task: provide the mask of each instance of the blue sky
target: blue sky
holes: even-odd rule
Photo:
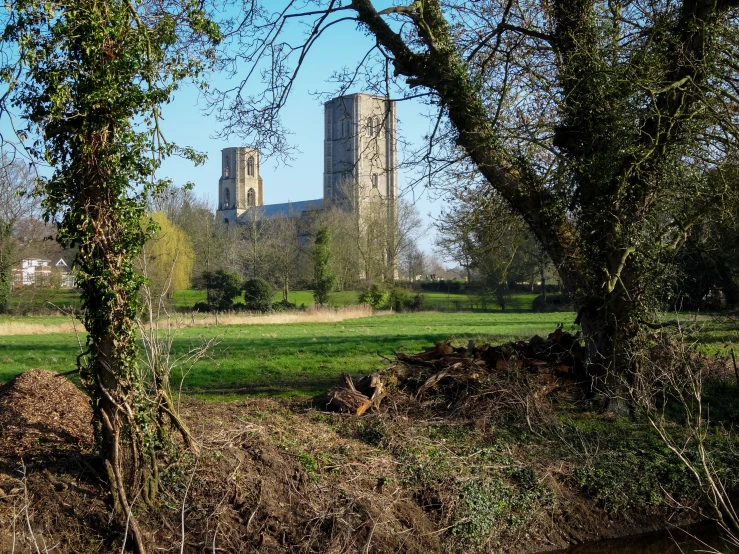
[[[346,67],[353,69],[374,42],[352,22],[343,22],[329,28],[311,50],[302,68],[283,113],[283,121],[292,133],[290,141],[299,151],[289,166],[270,159],[262,160],[261,173],[264,180],[264,197],[267,204],[322,198],[323,162],[323,102],[312,93],[331,92],[337,88],[337,84],[327,82],[332,73]],[[208,155],[208,162],[196,168],[191,162],[178,158],[166,160],[159,172],[158,177],[171,177],[177,186],[193,181],[195,193],[215,205],[220,167],[220,150],[230,146],[250,146],[237,137],[229,139],[215,139],[221,128],[215,116],[205,116],[205,102],[196,87],[185,85],[174,94],[170,103],[164,107],[162,129],[167,139],[181,146],[189,146]],[[430,131],[430,122],[423,114],[427,108],[413,100],[399,102],[397,108],[399,135],[409,142],[419,144]],[[441,201],[434,201],[418,186],[414,191],[407,188],[414,175],[401,171],[399,175],[400,194],[415,203],[424,218],[429,224],[441,209]],[[230,84],[225,74],[212,74],[210,81],[211,87],[228,88],[242,78],[238,74]],[[433,252],[434,231],[425,232],[419,246],[428,253]],[[297,19],[293,19],[287,35],[297,43],[303,30]],[[0,123],[0,131],[7,137],[13,136],[6,117]],[[257,91],[262,84],[256,79],[249,85],[251,91]],[[377,0],[376,4],[379,10],[392,2],[387,0]],[[360,84],[348,92],[364,92]],[[274,1],[276,8],[283,3]]]
[[[357,62],[374,43],[350,21],[329,28],[311,51],[299,75],[283,113],[283,121],[293,134],[289,141],[300,150],[289,166],[270,159],[262,160],[261,173],[264,180],[264,197],[267,204],[322,198],[323,162],[323,102],[310,93],[332,91],[337,85],[326,81],[332,73],[344,67],[354,67]],[[214,116],[206,116],[204,112],[205,102],[193,87],[186,87],[176,93],[172,101],[164,111],[163,130],[167,139],[181,145],[190,146],[208,154],[208,163],[194,168],[190,162],[179,159],[167,160],[160,171],[160,176],[170,176],[178,186],[191,180],[198,196],[208,198],[215,204],[220,167],[220,149],[230,146],[250,146],[237,137],[226,140],[213,138],[220,130],[220,125]],[[406,140],[417,143],[429,132],[429,122],[422,114],[426,108],[414,100],[399,102],[397,111],[400,132]],[[421,213],[428,222],[440,211],[440,201],[432,202],[427,194],[420,189],[411,192],[407,186],[413,175],[400,172],[400,193],[416,203]],[[424,234],[420,247],[430,253],[433,249],[433,231]],[[236,82],[228,83],[226,75],[216,75],[212,77],[211,86],[233,86]],[[256,79],[250,86],[255,90],[261,85]],[[293,28],[290,35],[297,36],[298,28]],[[349,92],[363,92],[359,86]]]

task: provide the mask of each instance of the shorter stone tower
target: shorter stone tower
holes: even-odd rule
[[[219,182],[219,192],[217,216],[222,221],[228,223],[235,223],[239,217],[251,207],[263,205],[263,183],[260,173],[259,151],[253,148],[239,147],[230,147],[222,150],[222,172]]]

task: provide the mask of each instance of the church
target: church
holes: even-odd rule
[[[260,219],[278,217],[301,216],[315,210],[320,210],[329,203],[340,205],[356,217],[362,217],[363,211],[382,200],[383,209],[388,209],[388,221],[393,229],[397,229],[397,204],[398,194],[397,169],[396,105],[386,97],[359,93],[334,98],[324,104],[324,164],[323,198],[278,204],[264,204],[264,184],[260,172],[260,154],[257,149],[245,147],[231,147],[222,150],[222,172],[219,182],[217,218],[226,223],[243,223],[255,212]]]

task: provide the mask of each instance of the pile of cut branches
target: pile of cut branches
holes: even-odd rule
[[[497,346],[486,344],[478,346],[471,340],[466,347],[454,347],[448,342],[439,343],[419,354],[396,353],[396,363],[383,371],[364,377],[355,383],[346,375],[327,393],[317,399],[317,404],[329,410],[360,415],[370,410],[379,410],[382,399],[392,392],[394,404],[412,402],[427,410],[442,414],[474,418],[481,410],[502,409],[513,404],[519,406],[549,396],[577,399],[584,395],[577,379],[584,376],[584,350],[577,336],[558,329],[545,339],[537,335],[526,341],[511,342]]]

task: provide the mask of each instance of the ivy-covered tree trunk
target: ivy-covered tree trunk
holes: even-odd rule
[[[15,3],[15,16],[5,30],[5,39],[14,41],[20,50],[21,78],[14,83],[15,98],[32,132],[37,132],[45,160],[55,169],[51,177],[43,181],[45,217],[58,223],[57,240],[64,246],[79,246],[76,280],[82,292],[82,317],[88,333],[86,353],[78,359],[82,382],[91,397],[97,423],[98,439],[119,521],[128,526],[136,551],[145,552],[144,538],[131,509],[138,497],[151,504],[157,489],[157,440],[161,438],[161,407],[156,404],[158,382],[145,387],[137,359],[135,320],[139,309],[137,293],[143,278],[135,272],[133,262],[153,230],[144,223],[148,198],[167,185],[152,178],[162,158],[176,150],[159,135],[158,109],[183,77],[199,73],[200,61],[183,56],[180,41],[187,40],[194,46],[216,40],[219,33],[193,2],[176,0],[138,4],[125,0],[74,0],[64,3],[23,0]],[[200,157],[187,150],[182,153],[197,161]]]
[[[316,233],[314,255],[314,299],[321,305],[328,303],[329,295],[334,289],[336,280],[333,271],[333,257],[331,251],[331,233],[329,227],[323,227]]]

